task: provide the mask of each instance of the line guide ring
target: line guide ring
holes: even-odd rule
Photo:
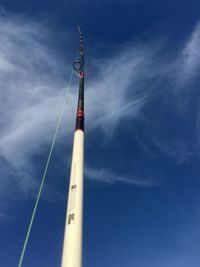
[[[73,64],[73,67],[75,71],[80,71],[82,69],[82,65],[81,62],[77,61],[76,60]]]

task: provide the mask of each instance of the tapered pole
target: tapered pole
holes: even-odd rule
[[[74,62],[74,66],[75,70],[79,73],[80,78],[79,85],[79,92],[77,109],[76,118],[76,124],[74,136],[73,151],[72,155],[71,170],[69,188],[68,198],[68,202],[65,226],[64,239],[63,246],[62,263],[61,267],[82,267],[82,235],[83,213],[83,183],[84,161],[84,54],[83,39],[82,34],[78,26],[78,30],[80,35],[80,61]]]

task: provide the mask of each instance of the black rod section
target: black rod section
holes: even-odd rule
[[[77,28],[79,32],[80,36],[80,44],[79,51],[80,57],[79,62],[74,62],[74,66],[75,70],[79,72],[79,78],[80,76],[79,85],[79,92],[77,109],[76,120],[76,130],[80,130],[84,131],[84,51],[83,40],[83,36],[79,26]]]

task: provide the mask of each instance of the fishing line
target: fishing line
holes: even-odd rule
[[[61,109],[60,110],[57,123],[54,134],[52,142],[48,156],[45,167],[42,179],[37,196],[34,207],[31,217],[26,235],[22,249],[18,265],[18,267],[21,267],[23,263],[24,257],[26,250],[31,231],[32,227],[35,217],[39,202],[42,192],[46,178],[49,165],[52,155],[53,151],[56,141],[61,122],[64,112],[65,107],[67,100],[74,72],[77,72],[76,68],[74,68],[75,70],[76,71],[72,70],[66,92]],[[73,15],[67,3],[63,0],[61,0],[63,4],[65,9],[73,22],[74,26],[76,27],[79,32],[81,40],[82,42],[82,33],[81,33],[79,25],[77,21]]]
[[[46,177],[49,165],[53,151],[60,126],[64,112],[65,107],[68,97],[72,80],[74,72],[73,68],[72,70],[69,81],[64,98],[62,106],[60,110],[57,123],[54,134],[52,142],[48,156],[44,171],[42,179],[37,196],[32,214],[31,219],[29,224],[28,229],[23,246],[21,253],[20,259],[18,265],[18,267],[21,267],[23,263],[25,253],[27,245],[31,231],[33,223],[36,213],[39,202],[44,184]]]
[[[67,1],[65,0],[61,0],[63,4],[65,9],[72,20],[75,27],[77,28],[79,25],[78,21],[77,20],[73,14],[72,13],[69,7],[69,5]]]

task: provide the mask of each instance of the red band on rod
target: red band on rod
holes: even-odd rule
[[[78,111],[76,114],[77,117],[84,117],[84,112],[82,111]]]
[[[84,72],[82,70],[80,73],[80,77],[81,79],[84,78]]]

